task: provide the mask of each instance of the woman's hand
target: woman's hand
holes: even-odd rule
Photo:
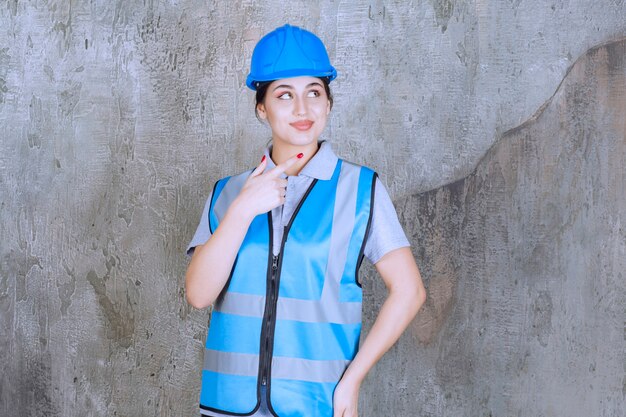
[[[267,172],[264,172],[268,162],[264,156],[261,162],[249,176],[243,186],[238,196],[233,203],[237,210],[247,218],[251,220],[257,215],[265,213],[285,203],[287,180],[279,176],[286,171],[300,159],[303,155],[301,153],[288,159]]]
[[[414,317],[425,301],[426,294],[419,271],[409,247],[402,247],[389,252],[383,256],[375,265],[389,291],[389,295],[383,304],[373,325],[356,355],[349,365],[336,388],[334,396],[334,417],[356,417],[359,387],[369,371],[388,349],[395,343]]]
[[[336,387],[334,392],[333,405],[333,411],[334,409],[333,417],[358,417],[358,398],[360,386],[360,383],[348,379],[342,378]]]
[[[196,246],[194,253],[187,271],[185,285],[187,297],[190,304],[197,308],[204,308],[214,303],[228,281],[237,254],[248,230],[250,223],[257,214],[264,213],[279,205],[284,203],[285,191],[287,180],[280,178],[280,174],[284,172],[300,159],[295,156],[263,174],[267,163],[264,158],[259,165],[246,180],[237,198],[233,202],[220,222],[218,227],[205,244]]]

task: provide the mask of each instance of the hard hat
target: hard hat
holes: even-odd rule
[[[252,55],[250,72],[246,80],[246,86],[255,91],[259,82],[269,81],[300,76],[327,77],[329,82],[336,78],[338,72],[330,63],[326,48],[320,39],[312,33],[298,27],[286,24],[265,35],[256,45]]]

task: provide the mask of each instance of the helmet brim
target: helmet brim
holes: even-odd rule
[[[292,78],[302,76],[310,76],[320,78],[327,78],[328,82],[334,80],[337,76],[337,70],[332,66],[331,69],[323,71],[311,71],[311,69],[292,69],[284,71],[272,73],[270,77],[256,76],[253,74],[247,75],[246,84],[251,90],[256,91],[257,84],[287,78]]]

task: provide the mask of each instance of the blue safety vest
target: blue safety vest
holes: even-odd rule
[[[357,353],[361,326],[362,291],[357,277],[371,220],[376,173],[370,169],[339,159],[331,179],[313,181],[295,211],[283,235],[280,254],[272,256],[272,212],[256,216],[252,221],[238,253],[228,282],[214,306],[206,345],[200,401],[201,408],[227,414],[242,416],[253,414],[260,405],[261,385],[266,385],[268,408],[278,417],[333,417],[333,392],[344,371]],[[222,179],[215,184],[209,211],[209,226],[213,233],[252,170]]]

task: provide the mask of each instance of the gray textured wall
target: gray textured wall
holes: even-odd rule
[[[626,39],[593,49],[577,62],[552,99],[534,119],[503,135],[480,162],[476,170],[464,179],[430,191],[401,198],[395,202],[426,278],[430,297],[406,336],[384,359],[366,386],[367,409],[377,411],[370,415],[411,416],[624,416],[626,407]],[[371,303],[379,303],[385,287],[375,280],[368,293]],[[368,323],[375,317],[369,312]]]
[[[362,390],[362,416],[621,416],[626,406],[625,172],[626,112],[625,61],[626,5],[623,0],[581,1],[434,1],[424,2],[272,1],[0,2],[0,363],[0,416],[96,416],[195,415],[202,350],[209,312],[192,310],[183,300],[184,248],[195,228],[205,196],[216,179],[255,164],[270,133],[252,115],[252,95],[243,85],[252,48],[260,35],[285,22],[300,24],[321,34],[341,75],[334,83],[335,106],[326,135],[342,157],[377,168],[393,195],[428,286],[430,299],[408,332],[373,371]],[[365,265],[368,326],[385,291],[371,266]]]

